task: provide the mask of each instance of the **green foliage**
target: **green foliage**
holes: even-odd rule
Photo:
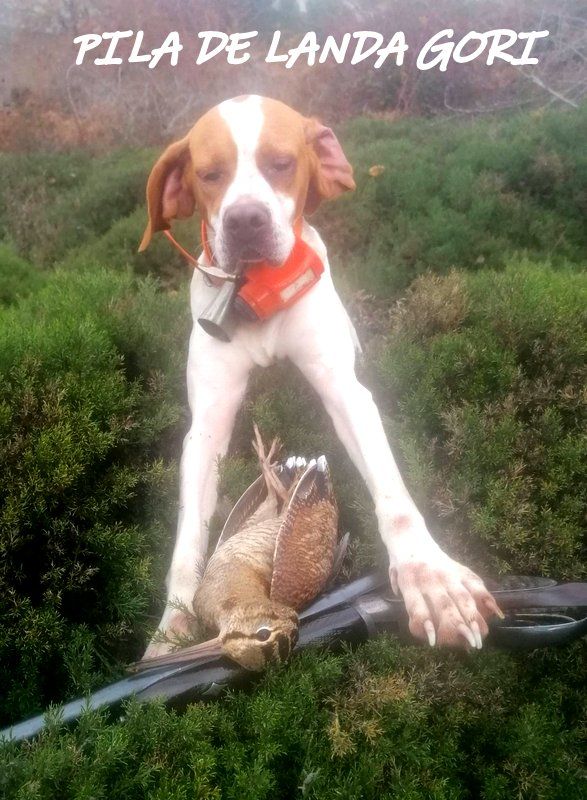
[[[442,273],[453,267],[472,269],[503,266],[514,253],[524,253],[550,259],[555,265],[565,262],[583,263],[587,238],[584,219],[587,208],[587,156],[582,145],[587,118],[587,106],[572,114],[539,112],[514,116],[452,121],[412,119],[394,123],[361,118],[346,124],[344,146],[355,169],[357,192],[322,209],[316,218],[340,266],[355,286],[387,296],[405,288],[414,277],[429,269]],[[367,171],[373,165],[382,165],[386,170],[375,178]]]
[[[80,270],[80,265],[89,264],[92,269],[97,265],[103,265],[116,270],[130,269],[137,275],[156,275],[164,286],[178,288],[190,274],[192,269],[166,239],[162,236],[155,236],[148,249],[139,254],[138,249],[146,223],[146,210],[141,206],[127,216],[115,221],[104,235],[69,251],[60,266],[68,270]],[[182,242],[193,253],[199,249],[190,239],[188,224],[174,226],[174,230],[184,228]]]
[[[121,151],[95,160],[84,153],[69,157],[53,154],[18,156],[5,154],[0,161],[0,178],[5,179],[0,206],[0,235],[13,242],[21,255],[49,266],[62,258],[72,248],[91,241],[107,232],[115,221],[129,214],[144,201],[145,178],[155,155],[150,151]]]
[[[136,284],[130,276],[101,272],[81,276],[56,273],[48,286],[0,316],[0,433],[3,443],[0,459],[2,475],[0,525],[0,661],[4,674],[15,676],[4,684],[1,715],[7,721],[69,694],[86,690],[105,676],[114,655],[124,658],[153,595],[153,574],[162,572],[151,567],[152,554],[160,550],[174,490],[174,472],[165,447],[176,452],[184,353],[174,343],[186,339],[185,304],[160,294],[152,283]],[[155,314],[162,328],[156,339],[149,333]]]
[[[0,305],[8,305],[14,302],[18,297],[23,297],[40,288],[44,282],[44,275],[36,268],[22,259],[7,245],[0,243]]]
[[[22,748],[9,744],[0,751],[0,788],[7,799],[33,796],[41,800],[84,797],[165,798],[224,798],[257,800],[298,797],[321,798],[438,798],[500,800],[516,796],[528,800],[560,800],[585,797],[581,789],[582,775],[580,721],[583,703],[580,644],[561,651],[513,656],[490,652],[466,658],[403,645],[382,636],[354,653],[346,651],[338,655],[306,653],[293,659],[287,667],[269,669],[251,692],[235,692],[220,702],[190,705],[181,716],[160,706],[128,704],[120,722],[110,723],[99,713],[88,714],[69,732],[54,723],[35,744]]]
[[[568,577],[584,574],[582,528],[585,500],[587,443],[584,434],[587,282],[584,274],[553,270],[545,266],[523,263],[511,265],[502,273],[485,271],[472,275],[452,273],[444,279],[431,275],[416,280],[394,318],[394,335],[380,354],[378,371],[389,410],[396,409],[401,428],[400,441],[407,450],[420,452],[416,464],[427,461],[432,465],[428,493],[430,516],[443,513],[442,527],[459,533],[453,545],[459,552],[468,551],[472,533],[479,565],[487,570],[503,570]],[[451,296],[451,307],[438,303],[439,298]],[[453,313],[460,306],[463,315]]]
[[[13,240],[21,254],[29,256],[31,244],[40,242],[43,236],[48,233],[47,215],[51,204],[67,193],[74,190],[86,180],[92,162],[90,156],[81,152],[74,154],[59,154],[39,153],[24,155],[0,153],[0,238]]]

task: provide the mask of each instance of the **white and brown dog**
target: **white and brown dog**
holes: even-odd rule
[[[190,608],[208,549],[208,523],[217,501],[217,462],[227,451],[235,417],[246,389],[248,376],[254,365],[266,366],[278,359],[288,358],[298,367],[319,394],[346,449],[365,480],[374,501],[380,533],[389,555],[391,587],[404,596],[413,635],[430,643],[480,647],[487,632],[486,619],[500,611],[479,576],[446,555],[433,540],[403,482],[386,439],[380,416],[369,391],[358,381],[355,372],[356,335],[331,279],[326,248],[317,231],[304,221],[300,237],[316,251],[325,265],[324,275],[293,305],[262,322],[241,322],[229,344],[216,340],[194,323],[189,345],[187,376],[192,423],[184,443],[181,465],[180,505],[177,537],[167,581],[167,604],[158,630],[170,635],[189,633],[187,616],[176,607],[181,603]],[[147,189],[149,221],[140,249],[146,248],[154,232],[167,229],[172,219],[191,216],[197,208],[207,225],[209,244],[217,266],[225,270],[237,260],[272,262],[278,269],[294,247],[295,223],[321,203],[355,187],[350,166],[334,134],[315,120],[307,118],[280,102],[257,96],[246,96],[223,102],[200,118],[185,138],[170,145],[153,167]],[[195,323],[218,290],[196,269],[191,285],[191,308]],[[168,652],[171,645],[154,639],[145,653],[146,658]]]

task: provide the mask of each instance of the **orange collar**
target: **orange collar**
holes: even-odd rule
[[[251,263],[240,275],[233,275],[225,272],[217,267],[203,264],[180,245],[168,230],[164,232],[168,239],[191,264],[204,273],[214,286],[221,287],[223,280],[237,284],[231,297],[235,309],[241,318],[256,321],[267,319],[279,311],[291,306],[315,285],[324,271],[324,264],[314,249],[301,238],[303,220],[300,216],[293,228],[295,235],[294,246],[285,261],[278,267],[265,261]],[[207,238],[207,227],[203,220],[202,225],[202,240],[203,252],[209,262],[213,265],[213,256]]]

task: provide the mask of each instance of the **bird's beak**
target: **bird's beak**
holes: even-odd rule
[[[174,666],[189,662],[196,662],[212,660],[222,655],[221,640],[217,637],[210,640],[169,653],[164,655],[141,660],[130,665],[127,669],[131,672],[137,673],[153,668],[157,668],[167,666]]]

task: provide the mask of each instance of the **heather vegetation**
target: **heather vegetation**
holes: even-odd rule
[[[587,108],[569,112],[535,112],[467,121],[353,119],[340,136],[357,172],[358,192],[318,211],[315,221],[330,246],[335,274],[366,348],[358,369],[376,397],[406,480],[443,547],[484,575],[543,574],[559,579],[585,579],[584,530],[586,471],[585,419],[587,158],[584,146]],[[188,421],[184,376],[188,329],[187,269],[161,240],[143,256],[136,252],[145,219],[143,186],[154,151],[126,149],[100,158],[77,153],[0,156],[0,555],[0,718],[5,725],[99,686],[118,675],[123,664],[140,654],[150,628],[157,622],[176,518],[178,457]],[[433,651],[382,638],[352,652],[305,654],[263,676],[252,689],[177,714],[160,706],[129,705],[121,720],[91,713],[68,732],[56,723],[35,745],[3,747],[0,756],[0,794],[10,798],[384,798],[584,798],[585,647],[582,643],[559,650],[509,654],[489,650],[470,656]],[[222,492],[233,501],[255,473],[249,442],[253,418],[268,435],[279,434],[289,452],[329,454],[345,527],[353,534],[344,577],[364,573],[382,556],[369,499],[315,397],[286,364],[254,376],[223,471]],[[193,224],[183,224],[179,236],[194,248]]]

